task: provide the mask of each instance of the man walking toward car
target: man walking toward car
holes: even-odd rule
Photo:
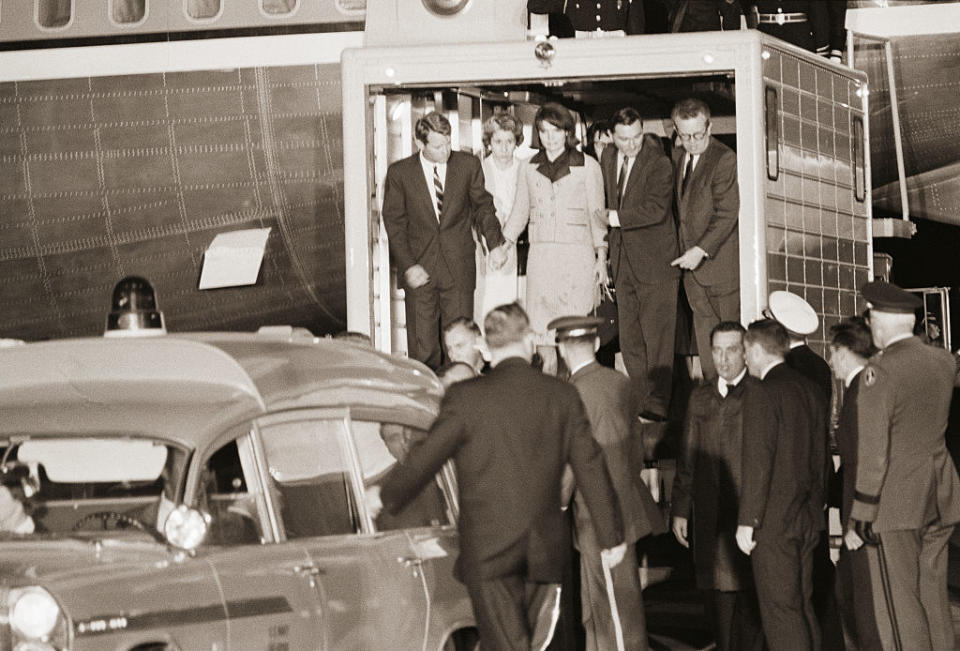
[[[565,465],[570,464],[591,515],[600,552],[612,568],[621,562],[626,551],[617,499],[599,444],[594,441],[582,403],[574,386],[539,372],[529,364],[536,346],[526,313],[515,303],[494,308],[483,323],[493,368],[487,375],[453,384],[444,397],[439,414],[424,442],[410,452],[404,465],[393,470],[383,482],[382,492],[368,494],[368,506],[374,514],[382,507],[395,513],[452,457],[458,473],[460,552],[455,568],[457,576],[468,588],[483,648],[501,650],[543,649],[550,641],[557,618],[563,568],[569,552],[561,510],[561,479]]]

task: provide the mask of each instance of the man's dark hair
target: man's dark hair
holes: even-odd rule
[[[473,333],[478,337],[482,335],[480,328],[476,322],[466,317],[458,317],[446,325],[442,332],[444,339],[448,333],[459,327],[464,329]]]
[[[731,321],[721,321],[712,328],[709,338],[711,345],[713,344],[714,337],[717,333],[728,332],[737,332],[742,335],[747,331],[739,322]]]
[[[642,120],[641,116],[637,110],[631,107],[626,107],[617,111],[612,117],[610,121],[611,132],[618,125],[622,124],[628,126],[638,122],[642,124]]]
[[[530,332],[529,319],[525,311],[517,302],[497,306],[487,314],[484,323],[487,346],[492,349],[501,349],[511,344],[518,343]]]
[[[839,323],[830,327],[830,345],[836,348],[846,348],[856,355],[865,359],[870,358],[875,352],[869,327],[862,317],[854,316],[845,319]]]
[[[435,132],[445,136],[450,136],[452,131],[450,122],[445,116],[440,113],[434,111],[425,115],[417,120],[415,127],[415,138],[422,143],[427,143],[427,139],[430,132]]]
[[[758,344],[769,354],[784,358],[789,350],[790,342],[788,333],[781,323],[772,319],[760,319],[749,324],[744,336],[744,344]]]
[[[687,98],[678,102],[673,108],[671,112],[671,119],[675,122],[680,119],[693,119],[702,114],[709,122],[711,115],[710,107],[702,100],[695,98]]]

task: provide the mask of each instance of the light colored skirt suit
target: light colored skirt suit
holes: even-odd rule
[[[559,316],[588,315],[599,303],[599,290],[594,273],[597,249],[606,247],[607,224],[601,168],[593,158],[573,150],[569,152],[569,173],[553,182],[537,169],[545,159],[543,151],[521,165],[516,197],[511,215],[503,230],[505,237],[514,242],[528,224],[530,247],[527,268],[525,307],[540,345],[554,345],[553,333],[547,331],[547,323]]]

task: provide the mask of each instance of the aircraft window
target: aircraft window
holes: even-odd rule
[[[66,27],[71,23],[74,12],[74,0],[36,0],[36,9],[35,20],[40,27],[46,29],[58,29]]]
[[[208,21],[218,18],[222,12],[222,0],[184,0],[185,12],[190,19]]]
[[[856,116],[853,120],[854,133],[853,137],[854,181],[855,197],[858,202],[863,202],[865,199],[865,169],[864,136],[864,126],[862,117]]]
[[[147,0],[110,0],[110,17],[113,22],[120,25],[130,25],[143,21],[146,15],[147,5]]]
[[[269,16],[277,17],[290,15],[298,9],[300,4],[300,0],[260,0],[260,7],[262,12]]]
[[[779,125],[778,94],[776,89],[772,87],[767,87],[765,93],[766,152],[766,169],[768,179],[775,181],[779,178]]]

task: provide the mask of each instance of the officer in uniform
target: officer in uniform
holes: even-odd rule
[[[569,20],[577,38],[592,38],[633,34],[643,34],[645,30],[643,0],[528,0],[528,9],[531,13],[544,14],[562,14]]]
[[[871,331],[874,344],[880,349],[864,370],[859,393],[856,485],[846,540],[848,548],[855,549],[862,543],[877,545],[879,562],[871,568],[871,582],[882,587],[883,599],[875,601],[877,626],[885,649],[953,649],[953,631],[947,593],[947,543],[960,516],[960,480],[944,441],[956,367],[951,354],[941,348],[926,345],[912,333],[921,299],[889,283],[875,280],[864,287],[861,294],[869,302]]]
[[[840,0],[755,0],[751,2],[747,13],[749,26],[757,28],[761,31],[823,56],[828,56],[830,52],[830,24],[831,16],[828,4],[842,4]]]
[[[586,651],[644,651],[648,648],[643,604],[634,544],[642,537],[667,530],[663,518],[647,487],[640,478],[643,463],[634,463],[632,422],[637,411],[630,380],[623,374],[599,364],[595,358],[600,342],[598,329],[604,322],[602,318],[586,316],[568,316],[554,319],[547,327],[555,331],[558,350],[571,373],[570,382],[576,387],[585,407],[594,439],[601,447],[617,496],[628,550],[622,562],[614,568],[605,567],[592,518],[583,494],[577,489],[573,501],[574,541],[580,555],[581,600],[586,638]],[[572,482],[566,481],[563,504],[567,504]]]

